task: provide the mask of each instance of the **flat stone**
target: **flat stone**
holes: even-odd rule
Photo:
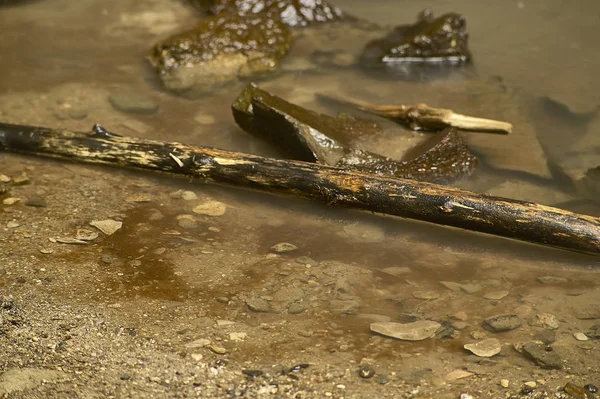
[[[270,312],[271,308],[269,304],[265,299],[254,297],[255,298],[250,298],[246,300],[246,304],[249,309],[254,312]]]
[[[226,348],[215,345],[208,345],[207,348],[213,352],[217,354],[225,354],[227,353],[227,349]]]
[[[7,183],[11,181],[11,178],[9,176],[2,174],[0,174],[0,182],[5,183]]]
[[[572,310],[576,318],[583,320],[600,319],[600,304],[590,304],[586,306],[581,307],[577,307]]]
[[[294,251],[298,249],[298,248],[295,244],[285,242],[281,242],[276,244],[271,247],[270,248],[271,251],[277,253],[286,253]]]
[[[434,300],[439,298],[440,296],[439,292],[433,291],[414,291],[412,294],[413,297],[417,299],[428,300]]]
[[[465,311],[460,311],[450,316],[450,318],[454,319],[455,320],[465,321],[468,320],[468,316]]]
[[[312,267],[317,266],[318,264],[318,262],[307,256],[302,256],[295,259],[295,262],[302,265],[309,265]]]
[[[181,198],[186,201],[196,200],[198,198],[196,194],[192,191],[183,191],[181,194]]]
[[[522,350],[524,355],[532,360],[539,366],[544,369],[562,369],[562,363],[561,359],[558,354],[554,351],[546,351],[546,345],[534,342],[530,342],[523,345]]]
[[[461,290],[461,284],[455,282],[445,281],[441,281],[440,284],[441,284],[446,288],[452,291],[453,291],[457,292]]]
[[[466,284],[462,284],[460,285],[460,289],[468,294],[473,294],[478,292],[482,290],[483,287],[480,284],[476,283],[468,283]]]
[[[381,270],[383,272],[398,277],[409,273],[412,271],[410,267],[391,266],[393,267],[388,267]]]
[[[357,314],[360,308],[360,301],[357,299],[351,299],[347,300],[330,300],[329,305],[331,311],[341,315],[350,315]]]
[[[193,215],[183,214],[184,215],[179,215],[176,217],[177,221],[179,227],[186,229],[194,229],[198,228],[198,223],[194,216]]]
[[[465,370],[460,369],[456,369],[445,376],[446,381],[451,381],[470,377],[474,375],[474,374]]]
[[[212,200],[201,203],[192,209],[193,212],[197,214],[208,216],[221,216],[225,214],[227,209],[226,205],[218,201]]]
[[[589,339],[587,335],[583,333],[579,332],[573,334],[574,338],[578,341],[588,341]]]
[[[237,342],[245,340],[247,337],[247,333],[245,332],[233,332],[229,334],[230,340],[233,341]]]
[[[0,377],[0,392],[6,395],[9,395],[14,392],[29,390],[46,383],[51,383],[68,376],[65,373],[53,370],[38,369],[30,368],[12,368],[4,372]]]
[[[287,309],[288,314],[299,314],[305,311],[307,307],[305,306],[307,305],[302,302],[294,302],[289,305]]]
[[[391,321],[391,317],[383,315],[377,314],[364,313],[356,314],[356,318],[362,320],[372,323],[381,322],[387,322]]]
[[[208,339],[202,338],[191,342],[190,341],[187,345],[186,343],[186,348],[200,348],[208,346],[212,342]]]
[[[370,326],[371,331],[397,339],[411,341],[420,341],[434,336],[436,332],[441,326],[441,324],[433,321],[415,321],[417,322],[408,323],[382,322],[372,323]]]
[[[535,334],[534,339],[534,340],[543,342],[544,344],[549,345],[556,341],[556,334],[555,330],[551,329],[543,329]]]
[[[116,110],[127,113],[144,114],[153,114],[157,112],[159,108],[159,106],[152,98],[140,93],[132,91],[123,91],[109,95],[108,99],[110,103]]]
[[[488,292],[483,295],[483,298],[490,300],[500,300],[508,296],[509,292],[510,291],[504,290],[500,290],[498,291],[494,291]]]
[[[79,240],[86,241],[92,241],[98,238],[99,234],[95,231],[90,230],[86,229],[77,229],[76,236],[75,238]]]
[[[71,237],[63,237],[61,238],[57,238],[56,241],[63,244],[86,245],[87,244],[89,244],[85,241],[81,240]]]
[[[18,222],[14,221],[9,221],[8,223],[7,221],[6,227],[9,228],[16,228],[20,226],[20,224]]]
[[[588,338],[593,339],[600,339],[600,324],[598,324],[591,327],[590,328],[585,334]]]
[[[483,320],[482,325],[486,330],[493,332],[500,332],[509,331],[521,327],[522,323],[518,316],[513,314],[503,314],[489,317]]]
[[[216,119],[213,115],[202,112],[198,113],[194,116],[194,121],[199,124],[202,125],[211,125],[216,123]]]
[[[540,276],[542,277],[537,277],[536,280],[541,284],[558,284],[567,283],[569,280],[567,278],[554,276]]]
[[[91,226],[95,227],[103,233],[109,236],[113,234],[121,228],[123,224],[122,222],[109,219],[98,221],[98,220],[90,222]]]
[[[374,224],[364,223],[356,223],[354,224],[343,226],[343,230],[347,237],[355,241],[367,243],[377,243],[382,242],[385,238],[385,230],[381,227]]]
[[[45,200],[38,196],[33,195],[25,203],[26,206],[37,207],[43,208],[48,206]]]
[[[501,346],[500,341],[494,338],[490,338],[483,340],[476,343],[463,345],[465,349],[480,357],[491,357],[499,354],[501,350]]]
[[[547,329],[553,330],[558,328],[560,324],[556,316],[548,313],[542,313],[531,316],[527,322],[530,326],[537,327],[541,327]]]
[[[21,201],[23,199],[16,197],[10,197],[6,198],[1,202],[5,205],[13,205]]]

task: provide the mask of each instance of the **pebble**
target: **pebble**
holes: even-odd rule
[[[34,195],[29,198],[25,203],[26,206],[37,207],[38,207],[42,208],[47,207],[47,202],[40,197]]]
[[[410,273],[412,271],[411,268],[407,267],[394,266],[392,267],[388,267],[381,270],[384,273],[399,277],[400,276]]]
[[[192,191],[183,191],[181,194],[181,198],[186,201],[190,201],[195,200],[198,198],[196,194]]]
[[[126,113],[145,114],[153,114],[157,112],[160,106],[151,98],[143,94],[132,91],[123,91],[109,95],[108,100],[115,109]]]
[[[360,367],[359,365],[358,373],[359,377],[366,379],[373,378],[371,377],[375,376],[376,372],[374,368],[368,365],[361,365]]]
[[[515,313],[518,317],[523,318],[525,318],[530,315],[533,310],[531,306],[527,305],[520,305],[515,309]]]
[[[201,338],[188,343],[186,346],[188,348],[201,348],[210,345],[211,341],[207,339],[203,338]]]
[[[414,291],[412,294],[413,297],[417,299],[428,300],[434,300],[439,298],[440,296],[439,292],[433,291]]]
[[[592,326],[585,334],[588,338],[593,339],[600,339],[600,324],[595,324],[597,325]]]
[[[257,312],[270,312],[271,310],[269,303],[265,299],[259,298],[253,297],[255,298],[249,298],[246,302],[247,307],[252,311]]]
[[[212,200],[201,203],[192,209],[193,212],[197,214],[208,216],[221,216],[225,214],[227,209],[226,205],[218,201]]]
[[[42,254],[51,254],[55,251],[53,249],[47,248],[41,248],[40,251]]]
[[[307,256],[302,256],[295,259],[295,262],[302,265],[309,265],[312,267],[314,267],[318,265],[318,262]]]
[[[298,248],[295,244],[285,242],[281,242],[276,244],[271,247],[270,248],[271,251],[277,253],[286,253],[294,251],[298,249]]]
[[[185,229],[194,229],[198,228],[198,223],[194,216],[186,214],[184,214],[176,216],[178,226]]]
[[[95,227],[103,233],[108,236],[112,235],[122,227],[123,223],[119,221],[117,221],[110,219],[104,220],[97,220],[90,222],[91,226]]]
[[[524,355],[532,360],[539,366],[544,369],[562,369],[562,364],[561,359],[558,354],[554,351],[546,351],[546,345],[535,342],[530,342],[523,345],[522,350]]]
[[[568,279],[563,277],[549,276],[542,276],[535,279],[542,284],[557,284],[566,283],[569,281]]]
[[[0,174],[0,182],[5,183],[7,183],[11,181],[11,178],[9,176],[2,174]]]
[[[211,125],[216,123],[216,120],[214,116],[210,114],[207,114],[202,112],[197,114],[194,117],[194,121],[201,125]]]
[[[17,186],[26,185],[30,183],[30,179],[28,175],[26,173],[22,173],[22,174],[14,178],[13,179],[13,184]]]
[[[559,325],[559,321],[554,315],[547,313],[540,313],[533,316],[529,318],[528,323],[531,326],[536,327],[540,327],[551,330],[558,329]]]
[[[242,341],[246,339],[247,337],[247,333],[245,332],[233,332],[229,334],[229,336],[231,341]]]
[[[75,238],[79,240],[86,241],[92,241],[98,238],[99,234],[97,232],[86,229],[77,229],[76,236]]]
[[[500,381],[500,385],[504,388],[508,388],[510,384],[509,380],[505,379],[501,379]]]
[[[518,316],[513,314],[503,314],[489,317],[483,320],[482,325],[486,330],[493,332],[500,332],[509,331],[521,327],[522,323]]]
[[[217,354],[226,354],[227,352],[226,348],[214,345],[208,345],[207,348],[213,352]]]
[[[481,291],[483,287],[480,284],[476,283],[468,283],[466,284],[461,284],[460,287],[461,290],[468,294],[473,294],[478,292]]]
[[[16,197],[10,197],[4,199],[3,202],[4,205],[13,205],[21,201],[23,199]]]
[[[150,202],[154,199],[153,198],[150,194],[140,193],[137,193],[130,195],[125,198],[125,202],[130,203],[146,203]]]
[[[103,254],[100,259],[101,261],[102,262],[106,264],[111,264],[113,260],[111,256],[107,254]]]
[[[490,338],[473,344],[468,344],[464,345],[465,349],[480,357],[491,357],[499,354],[501,350],[501,346],[500,341],[494,338]]]
[[[436,332],[441,326],[441,324],[433,321],[418,321],[410,323],[381,322],[373,323],[370,326],[371,331],[397,339],[411,341],[420,341],[434,336]]]
[[[199,362],[203,359],[203,355],[198,353],[194,353],[190,355],[193,360],[197,362]]]
[[[225,320],[220,319],[216,321],[217,326],[221,326],[219,327],[225,326],[229,326],[235,324],[235,321]]]
[[[88,111],[86,107],[80,105],[76,105],[68,109],[68,113],[69,117],[75,120],[81,120],[85,119],[88,115]]]
[[[589,339],[586,334],[579,332],[573,334],[574,338],[578,341],[588,341]]]
[[[600,303],[595,304],[590,304],[586,306],[574,308],[573,310],[575,317],[581,320],[600,319]]]
[[[466,321],[468,320],[468,316],[465,311],[460,311],[450,316],[450,318],[454,319],[455,320]]]
[[[60,243],[66,244],[81,245],[87,245],[87,242],[82,240],[77,239],[72,237],[63,237],[61,238],[57,238],[56,241]]]
[[[461,379],[470,377],[474,375],[474,374],[465,370],[460,369],[456,369],[445,376],[445,379],[449,381]]]
[[[330,309],[334,312],[341,315],[352,315],[357,314],[360,308],[360,300],[356,299],[348,299],[346,300],[331,300],[329,303]]]
[[[296,302],[289,305],[287,310],[288,314],[299,314],[305,311],[306,310],[306,306],[304,303],[300,302]]]
[[[20,226],[20,224],[18,222],[14,221],[9,221],[8,223],[7,221],[6,227],[9,228],[16,228]]]
[[[540,331],[535,334],[534,338],[536,341],[540,341],[547,345],[549,345],[556,341],[556,334],[555,330],[547,329],[545,329]]]
[[[509,292],[510,291],[504,290],[500,290],[498,291],[492,291],[487,293],[483,295],[483,298],[490,300],[500,300],[508,296]]]
[[[454,282],[446,281],[442,281],[439,283],[449,290],[457,292],[461,290],[461,284]]]

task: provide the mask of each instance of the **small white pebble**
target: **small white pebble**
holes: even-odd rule
[[[508,388],[509,386],[509,380],[505,379],[501,379],[503,380],[500,380],[500,385],[505,388]]]

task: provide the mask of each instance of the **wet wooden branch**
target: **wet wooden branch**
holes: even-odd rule
[[[58,158],[82,162],[130,167],[179,174],[229,184],[322,201],[328,204],[343,206],[452,226],[567,249],[600,254],[600,220],[594,217],[572,213],[564,210],[526,202],[484,195],[449,187],[406,179],[388,178],[305,162],[284,160],[216,149],[119,136],[96,126],[90,134],[26,126],[0,124],[0,150]]]
[[[357,100],[338,99],[333,97],[321,95],[323,99],[353,106],[363,111],[386,118],[407,126],[413,130],[421,130],[438,131],[449,127],[453,127],[461,130],[494,133],[508,134],[512,132],[512,124],[505,122],[469,116],[456,113],[450,109],[434,108],[425,104],[407,105],[376,105]]]

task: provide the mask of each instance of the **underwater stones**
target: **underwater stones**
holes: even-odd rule
[[[112,219],[107,219],[105,220],[96,220],[89,223],[91,226],[95,227],[103,233],[108,236],[112,235],[122,227],[123,223],[120,221],[116,221]]]
[[[523,324],[517,315],[509,314],[502,314],[489,317],[483,320],[482,325],[486,330],[493,332],[503,332],[512,330],[518,328]]]
[[[424,320],[420,321],[416,321],[411,323],[381,322],[372,323],[370,326],[371,331],[390,337],[402,340],[411,341],[420,341],[434,336],[436,332],[441,326],[441,324],[433,321]]]
[[[339,167],[385,176],[390,176],[431,182],[444,183],[467,176],[476,168],[477,160],[455,129],[445,129],[423,143],[421,147],[411,150],[412,158],[405,161],[394,159],[347,145],[348,138],[355,132],[360,132],[366,136],[380,133],[381,129],[371,122],[347,116],[331,116],[317,113],[288,102],[259,88],[253,84],[249,84],[240,94],[232,106],[234,117],[239,126],[249,133],[272,144],[293,159]]]
[[[540,313],[533,316],[529,318],[528,323],[530,326],[537,327],[541,327],[546,329],[553,330],[558,329],[559,325],[559,322],[556,316],[548,313]]]
[[[394,69],[407,77],[412,79],[420,73],[416,68],[422,68],[426,65],[440,67],[467,62],[472,58],[468,46],[468,35],[465,18],[461,15],[456,13],[447,13],[435,19],[431,11],[425,10],[420,14],[416,23],[412,25],[399,25],[390,33],[386,37],[369,42],[365,47],[361,56],[361,64],[368,68],[380,66],[386,66]]]
[[[554,351],[549,351],[546,349],[546,345],[534,342],[530,342],[523,345],[522,350],[523,354],[527,357],[533,361],[539,366],[544,369],[562,369],[562,362],[560,356]]]
[[[280,61],[288,52],[292,39],[290,29],[281,22],[263,15],[250,15],[246,16],[223,14],[206,19],[196,28],[173,36],[154,46],[148,58],[159,74],[160,78],[167,89],[178,91],[192,90],[202,92],[235,80],[258,75],[276,70]]]
[[[323,0],[209,0],[190,0],[191,3],[210,14],[217,15],[225,13],[236,14],[241,15],[266,14],[271,18],[276,18],[281,20],[285,24],[289,26],[305,26],[310,24],[338,20],[344,18],[344,13],[339,9],[329,4]]]
[[[497,339],[493,338],[488,338],[490,339],[485,339],[476,343],[463,345],[465,349],[480,357],[491,357],[497,355],[501,350],[501,344]]]
[[[142,114],[153,114],[157,112],[160,106],[150,97],[144,94],[133,91],[120,91],[109,95],[108,99],[114,109],[125,113]]]
[[[196,214],[207,216],[214,216],[212,217],[222,216],[226,213],[227,207],[225,204],[218,201],[213,200],[209,200],[199,204],[193,208],[192,212]]]

